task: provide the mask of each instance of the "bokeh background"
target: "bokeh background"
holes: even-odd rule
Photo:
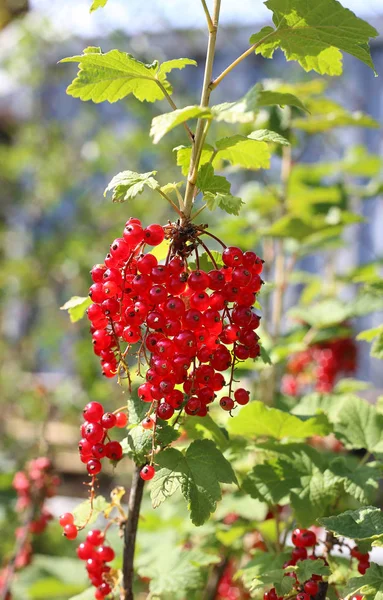
[[[127,218],[133,214],[146,222],[165,222],[169,216],[166,204],[141,195],[128,206],[113,203],[103,197],[103,190],[116,172],[126,169],[142,172],[158,169],[164,181],[176,181],[181,177],[171,150],[179,142],[177,133],[168,136],[158,147],[151,144],[147,134],[151,118],[168,106],[142,105],[131,99],[113,105],[84,103],[66,95],[65,88],[75,75],[75,65],[57,63],[61,58],[80,53],[88,45],[101,46],[104,52],[114,47],[130,52],[145,62],[183,56],[195,58],[200,65],[171,76],[179,105],[195,103],[202,79],[205,44],[204,23],[198,0],[109,1],[107,8],[90,15],[88,1],[24,0],[0,0],[0,293],[1,307],[0,376],[1,386],[0,517],[5,533],[0,544],[0,560],[11,551],[14,540],[14,493],[10,487],[13,471],[29,457],[50,451],[62,479],[58,497],[51,500],[50,509],[57,515],[83,497],[83,467],[77,457],[79,412],[90,399],[102,401],[110,397],[118,407],[120,389],[100,376],[98,361],[93,355],[85,320],[73,325],[60,307],[73,295],[86,296],[91,265],[102,261],[111,240],[119,236]],[[372,57],[381,76],[377,80],[368,68],[351,57],[345,57],[344,76],[329,81],[328,95],[352,110],[362,110],[382,123],[383,103],[383,35],[372,42]],[[347,246],[337,251],[336,262],[341,271],[372,262],[381,263],[383,255],[383,204],[379,184],[370,200],[361,204],[358,211],[369,220],[347,229]],[[247,47],[247,38],[269,20],[269,12],[260,0],[224,0],[215,71],[219,72]],[[235,76],[227,77],[217,92],[216,102],[238,99],[259,80],[272,77],[292,81],[311,79],[277,53],[275,61],[252,56],[240,65]],[[380,129],[337,129],[326,143],[316,138],[305,148],[305,162],[337,160],[351,145],[364,144],[376,157],[374,176],[380,174],[383,143]],[[71,591],[53,592],[35,585],[43,576],[35,573],[20,584],[19,598],[68,598],[83,586],[82,574],[74,578]],[[383,34],[383,8],[380,0],[343,0],[343,4],[366,18]],[[72,557],[73,550],[52,526],[38,543],[37,553]],[[383,373],[378,361],[361,352],[357,377],[383,389]],[[322,269],[321,256],[305,259],[300,267],[317,274]],[[356,328],[365,329],[381,322],[380,313],[358,320]],[[102,480],[102,487],[109,491],[114,483],[111,469]],[[234,173],[232,178],[237,189],[245,181]],[[288,303],[294,303],[294,287],[289,293]],[[247,178],[256,179],[263,176],[252,173]]]

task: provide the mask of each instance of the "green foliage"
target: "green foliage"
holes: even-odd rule
[[[291,571],[295,572],[299,581],[306,581],[311,579],[312,575],[316,575],[327,576],[330,574],[330,570],[328,566],[324,565],[323,560],[318,559],[316,560],[301,560],[298,562],[296,567],[289,567],[287,571]]]
[[[379,124],[375,119],[361,112],[350,112],[333,100],[326,98],[312,98],[307,103],[310,115],[303,118],[298,117],[293,120],[293,126],[298,129],[302,130],[311,134],[320,133],[339,127],[352,126],[374,128],[378,128]]]
[[[354,594],[359,593],[375,600],[380,600],[383,593],[383,567],[376,564],[372,563],[366,574],[361,577],[352,578],[347,584],[344,597],[347,599],[353,596]]]
[[[79,62],[79,73],[67,89],[68,94],[85,101],[90,100],[96,103],[106,101],[113,103],[131,94],[141,101],[153,102],[165,98],[165,94],[172,94],[172,88],[165,75],[174,68],[181,69],[188,65],[196,65],[195,61],[190,59],[177,59],[161,65],[156,60],[151,64],[145,64],[126,53],[118,50],[112,50],[106,53],[102,53],[100,48],[89,47],[84,50],[83,55],[64,58],[59,62]]]
[[[294,106],[304,111],[308,111],[305,106],[294,94],[268,90],[264,90],[261,84],[257,84],[247,92],[243,98],[235,102],[225,103],[211,107],[216,121],[223,121],[230,124],[241,123],[252,123],[255,119],[257,114],[262,107],[278,105],[279,106]]]
[[[335,516],[328,517],[319,519],[319,522],[328,530],[332,532],[337,536],[344,536],[359,541],[372,541],[383,536],[383,516],[380,509],[372,506],[368,506],[355,510],[350,510]]]
[[[162,138],[165,135],[177,126],[191,119],[199,119],[203,118],[208,120],[212,118],[212,114],[210,109],[197,106],[188,106],[181,109],[178,109],[168,113],[165,113],[154,118],[152,122],[150,133],[153,139],[153,143],[157,144]]]
[[[286,577],[283,567],[284,562],[289,558],[287,553],[276,555],[270,552],[258,554],[240,571],[241,578],[243,579],[245,586],[252,590],[256,590],[270,584],[274,585],[278,594],[283,595],[287,594],[293,589],[293,582],[292,578]]]
[[[374,69],[368,45],[369,39],[378,36],[376,29],[356,16],[349,10],[345,8],[336,0],[325,0],[318,4],[310,4],[303,0],[268,0],[264,3],[273,13],[273,21],[276,28],[264,27],[261,31],[250,38],[250,44],[256,44],[255,51],[270,59],[277,48],[282,49],[287,60],[296,60],[307,71],[313,70],[321,74],[340,75],[342,71],[342,56],[340,51],[349,53]]]
[[[113,191],[112,200],[114,202],[123,202],[134,198],[143,192],[145,187],[154,190],[159,189],[159,184],[153,177],[158,172],[154,171],[141,174],[130,171],[123,171],[114,177],[108,185],[104,193],[105,197],[108,191]]]
[[[153,480],[151,495],[155,507],[180,489],[187,502],[192,522],[196,525],[202,525],[216,508],[217,501],[220,500],[222,494],[219,483],[236,483],[236,477],[230,464],[216,447],[212,441],[204,439],[192,442],[185,454],[173,448],[165,450],[156,457],[159,467]]]
[[[59,310],[68,310],[69,315],[72,323],[76,322],[82,319],[87,309],[92,303],[92,302],[89,296],[85,297],[74,296],[64,304]]]
[[[100,514],[104,512],[108,508],[110,504],[103,496],[100,495],[95,497],[92,503],[89,499],[84,501],[74,509],[73,514],[75,518],[75,524],[80,527],[84,526],[86,524],[91,524],[95,522]]]
[[[255,401],[242,408],[240,412],[236,418],[229,421],[228,428],[230,433],[246,437],[252,439],[265,436],[281,440],[287,437],[293,437],[297,439],[303,439],[313,435],[325,435],[332,430],[325,415],[320,415],[306,419],[287,414],[283,411],[265,406],[261,401]]]

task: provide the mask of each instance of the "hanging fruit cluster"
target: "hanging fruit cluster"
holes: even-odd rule
[[[32,559],[32,543],[33,536],[44,532],[49,521],[53,518],[50,512],[46,509],[45,504],[46,499],[54,496],[60,481],[58,476],[54,474],[51,461],[45,456],[30,460],[23,471],[16,472],[13,479],[13,487],[16,491],[17,495],[16,511],[21,515],[23,525],[17,528],[15,534],[19,544],[17,554],[14,559],[15,568],[19,570],[29,565]],[[0,593],[7,580],[7,565],[0,573]],[[11,598],[10,592],[6,598]]]
[[[332,391],[338,377],[343,374],[350,374],[355,372],[357,367],[357,351],[355,343],[352,338],[341,338],[313,345],[307,350],[294,354],[289,360],[287,366],[288,373],[282,378],[282,392],[294,396],[304,393],[312,384],[318,392],[324,393],[328,393]]]
[[[252,307],[263,282],[260,276],[264,262],[253,252],[242,252],[239,248],[226,246],[202,226],[173,224],[163,227],[154,223],[144,229],[138,219],[130,218],[126,224],[122,237],[114,240],[103,264],[95,265],[91,272],[93,282],[89,294],[93,302],[88,311],[95,354],[100,357],[103,374],[107,377],[126,377],[130,382],[129,365],[132,356],[137,359],[139,374],[143,364],[147,367],[146,380],[138,389],[139,398],[148,404],[148,414],[155,411],[162,420],[169,420],[176,410],[184,409],[187,415],[205,416],[217,394],[228,384],[228,390],[220,400],[220,407],[229,412],[238,404],[247,404],[250,394],[243,388],[232,391],[236,363],[250,358],[255,359],[260,353],[259,338],[256,331],[261,320]],[[159,263],[155,255],[145,249],[159,245],[165,239],[169,241],[169,251],[164,265]],[[215,258],[202,239],[205,234],[221,243],[224,248],[219,258]],[[205,271],[200,265],[200,250],[207,254],[213,268]],[[222,373],[229,370],[230,378],[228,383]]]

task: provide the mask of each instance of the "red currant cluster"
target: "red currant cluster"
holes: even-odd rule
[[[357,365],[357,355],[356,346],[352,338],[343,338],[319,344],[315,344],[306,350],[293,355],[288,362],[287,367],[288,374],[285,375],[282,380],[282,392],[294,396],[303,393],[308,386],[314,384],[316,390],[323,393],[327,393],[331,392],[339,375],[355,372]]]
[[[95,595],[95,600],[102,600],[110,594],[115,584],[115,579],[111,567],[107,564],[114,560],[115,554],[113,548],[105,544],[105,534],[99,530],[95,529],[88,532],[85,542],[80,543],[77,549],[77,555],[80,560],[86,561],[86,568],[90,582],[96,588]],[[74,516],[70,513],[65,513],[61,516],[59,521],[69,539],[74,539],[77,535],[77,528],[74,524]]]
[[[83,414],[85,421],[81,426],[81,434],[82,438],[79,442],[79,448],[81,461],[86,464],[87,470],[90,475],[95,476],[101,471],[102,467],[101,460],[105,457],[114,461],[119,461],[123,455],[122,445],[117,441],[111,441],[109,437],[109,432],[113,427],[122,428],[126,427],[128,419],[125,412],[117,412],[116,414],[108,412],[104,412],[103,406],[97,402],[90,402],[83,408]]]
[[[292,540],[294,547],[291,554],[291,558],[284,564],[284,568],[291,566],[295,566],[300,560],[310,559],[315,560],[319,558],[326,560],[322,557],[318,557],[313,553],[309,556],[306,548],[315,547],[317,540],[316,534],[312,531],[307,529],[294,529],[292,536]],[[319,583],[322,579],[322,576],[313,574],[310,580],[303,582],[298,581],[295,573],[287,571],[286,575],[295,579],[295,587],[297,591],[296,600],[310,600],[318,594],[319,590]],[[273,588],[264,594],[264,600],[283,600],[282,597],[278,597],[276,590]]]
[[[369,553],[363,553],[359,551],[358,547],[355,547],[351,549],[351,557],[356,559],[358,562],[358,570],[361,575],[364,575],[369,567],[370,567],[369,557]]]
[[[139,399],[150,404],[162,420],[169,420],[176,410],[183,408],[188,415],[206,416],[209,405],[226,383],[221,372],[231,369],[229,393],[220,399],[220,406],[229,412],[237,404],[246,404],[249,400],[249,392],[241,388],[232,393],[235,364],[239,361],[257,357],[260,352],[256,331],[261,319],[251,308],[262,285],[261,276],[263,261],[253,252],[243,252],[237,247],[225,248],[221,256],[223,266],[219,267],[211,252],[200,238],[204,234],[214,237],[202,226],[171,224],[164,227],[154,224],[144,229],[138,219],[130,218],[126,224],[122,237],[113,242],[103,264],[95,265],[91,272],[93,282],[89,294],[94,303],[88,309],[95,354],[100,357],[103,374],[108,377],[124,374],[129,378],[128,355],[138,356],[139,374],[142,363],[147,363],[146,382],[138,387]],[[152,252],[144,253],[145,247],[159,245],[165,239],[170,240],[169,251],[165,264],[160,264]],[[214,268],[208,272],[200,268],[198,251],[201,247],[207,252]],[[196,257],[196,265],[190,265],[189,257],[192,252]]]
[[[52,518],[51,513],[44,507],[46,499],[54,496],[60,481],[57,475],[53,474],[52,463],[47,457],[39,457],[30,461],[26,466],[25,470],[16,472],[13,481],[13,486],[17,493],[16,510],[24,515],[28,510],[30,515],[26,524],[16,530],[15,535],[16,539],[20,541],[20,547],[15,558],[15,568],[19,570],[29,565],[32,558],[32,548],[31,541],[33,535],[41,534],[46,528],[48,523]],[[0,590],[7,580],[7,565],[1,574],[0,581],[1,581]],[[11,597],[9,592],[7,598]]]

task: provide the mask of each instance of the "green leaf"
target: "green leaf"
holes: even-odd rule
[[[257,170],[261,168],[267,169],[270,165],[270,149],[265,141],[261,141],[240,135],[236,135],[230,137],[222,138],[215,143],[219,153],[219,159],[223,159],[228,161],[234,166],[239,166],[246,169]]]
[[[253,498],[266,502],[271,505],[275,505],[284,499],[288,498],[292,488],[300,487],[300,473],[293,469],[290,463],[286,461],[274,461],[264,464],[256,465],[243,482],[243,489]]]
[[[335,431],[337,435],[348,449],[365,449],[372,453],[377,452],[383,452],[383,415],[379,414],[374,406],[356,396],[350,396],[345,404],[343,404],[343,410],[337,414],[335,426]]]
[[[323,473],[320,469],[316,469],[301,478],[301,489],[292,492],[290,496],[291,504],[295,512],[296,518],[299,524],[304,527],[307,527],[317,519],[325,514],[330,508],[338,497],[341,487],[341,483],[337,477],[327,468]]]
[[[158,189],[159,188],[159,184],[153,176],[158,172],[154,171],[140,174],[132,171],[123,171],[116,175],[110,182],[105,190],[104,195],[105,197],[108,192],[113,190],[112,201],[115,202],[123,202],[132,199],[143,192],[145,186],[153,190]]]
[[[212,113],[210,108],[205,108],[197,106],[189,106],[163,114],[153,118],[150,133],[153,138],[153,143],[157,144],[162,138],[165,135],[174,128],[190,119],[212,119]]]
[[[229,214],[238,215],[241,207],[244,203],[241,198],[227,194],[218,193],[214,194],[210,192],[206,192],[204,195],[204,199],[207,207],[211,212],[219,208],[223,210]]]
[[[140,400],[136,394],[132,394],[127,402],[128,410],[128,419],[129,425],[136,425],[140,424],[148,412],[148,408],[146,404]]]
[[[350,510],[335,516],[325,517],[318,519],[319,523],[337,536],[350,538],[357,541],[361,540],[370,541],[383,536],[383,516],[382,512],[379,508],[372,506],[368,506],[355,510]]]
[[[150,596],[154,598],[164,598],[178,600],[192,597],[193,590],[202,590],[205,580],[204,575],[207,567],[220,562],[220,557],[197,549],[187,550],[174,544],[174,540],[162,542],[160,553],[156,543],[153,552],[146,552],[138,557],[138,574],[142,577],[148,577],[150,581]]]
[[[222,451],[227,449],[229,441],[226,432],[217,424],[215,420],[211,418],[209,414],[204,417],[193,417],[193,419],[187,419],[183,424],[183,428],[190,439],[209,439],[213,441],[218,448]]]
[[[285,576],[285,571],[283,568],[284,561],[288,560],[288,552],[277,555],[269,553],[261,553],[255,556],[244,568],[239,571],[239,574],[246,587],[252,591],[269,584],[275,586],[276,590],[279,595],[286,595],[293,589],[293,579]]]
[[[378,336],[375,339],[372,345],[371,352],[371,356],[378,359],[383,360],[383,329]]]
[[[203,192],[218,193],[226,194],[230,192],[231,185],[229,181],[224,177],[215,175],[213,166],[209,163],[205,163],[207,164],[203,164],[199,170],[196,184],[199,189]]]
[[[258,83],[249,90],[244,97],[237,101],[213,106],[212,110],[217,121],[223,121],[229,123],[248,123],[254,121],[258,112],[262,107],[275,105],[286,106],[284,105],[294,106],[305,111],[307,110],[303,104],[294,94],[268,90],[263,90],[262,85]]]
[[[90,10],[91,13],[99,8],[103,8],[107,4],[108,0],[93,0]]]
[[[218,501],[222,495],[219,483],[236,483],[236,477],[230,464],[216,447],[211,440],[195,440],[188,448],[185,454],[173,448],[168,449],[158,454],[156,459],[159,466],[153,481],[152,501],[157,506],[180,487],[183,494],[188,503],[192,521],[196,525],[202,525],[215,510]]]
[[[177,153],[177,165],[181,167],[182,173],[183,175],[187,176],[189,168],[192,149],[190,146],[179,145],[172,150]],[[200,165],[202,165],[209,162],[214,152],[214,148],[208,144],[205,144],[201,154]],[[215,164],[214,159],[212,164]]]
[[[315,230],[311,224],[307,223],[300,218],[292,215],[286,215],[278,219],[264,232],[267,236],[279,238],[291,238],[300,241],[312,234]]]
[[[64,304],[59,310],[68,310],[69,315],[72,323],[76,322],[82,319],[87,309],[92,303],[92,301],[89,296],[85,297],[74,296]]]
[[[28,588],[28,600],[54,600],[55,598],[60,599],[64,597],[68,598],[77,592],[82,589],[83,585],[68,583],[59,580],[52,577],[42,577],[37,581],[31,583]]]
[[[286,138],[279,134],[273,131],[265,129],[260,129],[254,131],[248,135],[248,139],[254,139],[252,140],[262,141],[279,144],[281,145],[288,146],[291,144]]]
[[[287,437],[293,437],[297,439],[303,439],[315,435],[327,435],[331,430],[327,417],[323,414],[315,416],[305,420],[277,409],[269,407],[258,401],[254,401],[242,408],[238,415],[227,423],[229,432],[235,435],[239,435],[253,439],[257,437],[264,436],[275,438],[280,440]]]
[[[79,62],[79,73],[67,89],[67,93],[84,101],[91,100],[96,103],[107,101],[113,103],[131,94],[141,101],[153,102],[165,98],[164,89],[168,94],[172,94],[172,88],[166,78],[166,73],[175,68],[181,69],[187,64],[197,64],[189,59],[178,59],[167,62],[160,66],[157,60],[150,64],[145,64],[136,59],[131,55],[115,49],[103,54],[100,48],[90,47],[85,49],[83,55],[64,58],[59,62]]]
[[[339,457],[330,462],[330,469],[343,483],[345,492],[362,504],[368,504],[374,499],[378,485],[378,481],[382,474],[381,470],[376,463],[368,463],[364,465],[360,465],[356,466],[344,457]]]
[[[292,123],[293,127],[307,132],[311,134],[320,133],[339,127],[351,126],[355,126],[371,128],[379,128],[379,123],[368,115],[359,111],[355,112],[350,112],[333,100],[326,98],[313,98],[308,103],[308,107],[310,111],[310,115],[303,118],[299,117],[295,118]]]
[[[282,49],[287,60],[296,60],[307,71],[314,70],[321,74],[340,75],[342,71],[342,56],[340,51],[346,52],[357,58],[374,69],[368,45],[369,39],[378,36],[376,29],[345,8],[336,0],[323,0],[319,3],[309,3],[305,0],[268,0],[264,3],[273,13],[273,21],[276,28],[267,27],[250,38],[250,44],[258,44],[255,51],[270,59],[277,48]]]
[[[108,508],[110,504],[103,496],[99,495],[94,499],[92,507],[89,499],[83,502],[79,505],[72,511],[75,519],[75,524],[81,527],[86,524],[91,524],[95,522],[100,514],[104,512]],[[89,514],[91,516],[89,519]]]
[[[313,574],[317,575],[326,576],[330,575],[330,571],[329,567],[325,565],[321,559],[313,560],[306,559],[308,560],[301,560],[298,562],[296,567],[289,567],[286,569],[289,573],[292,571],[296,573],[298,581],[305,581],[310,580]]]
[[[354,595],[358,592],[362,595],[375,600],[382,600],[383,596],[383,567],[372,562],[370,567],[362,577],[356,577],[349,580],[342,595],[346,600]]]
[[[175,69],[181,70],[190,65],[193,66],[197,66],[197,62],[195,60],[187,58],[181,58],[177,59],[173,59],[165,62],[160,65],[158,72],[158,76],[160,80],[168,73]]]

